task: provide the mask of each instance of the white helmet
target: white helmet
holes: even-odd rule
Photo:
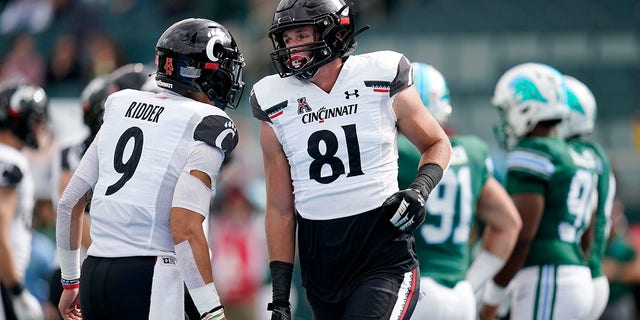
[[[571,137],[587,135],[593,131],[595,123],[597,111],[597,107],[595,99],[592,93],[587,86],[575,78],[565,75],[563,78],[565,83],[567,94],[567,99],[570,110],[569,117],[558,126],[558,132],[560,136],[566,139]]]
[[[526,136],[539,123],[544,121],[561,120],[567,117],[569,112],[562,75],[553,67],[539,63],[524,63],[513,67],[504,73],[498,80],[492,100],[492,104],[500,111],[502,122],[496,126],[495,131],[498,141],[504,148],[509,149],[513,148],[517,142]]]
[[[450,104],[450,97],[448,85],[440,72],[430,65],[418,62],[413,62],[412,66],[414,82],[414,86],[418,92],[424,105],[440,124],[444,124],[447,120],[452,111]]]

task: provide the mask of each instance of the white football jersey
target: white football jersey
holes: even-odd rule
[[[255,117],[268,123],[274,130],[290,165],[296,209],[305,219],[322,220],[339,218],[362,213],[380,206],[386,198],[398,190],[397,179],[397,120],[391,106],[397,93],[412,84],[409,61],[401,54],[389,50],[367,54],[350,56],[345,62],[331,91],[327,93],[309,81],[302,81],[293,77],[281,78],[277,75],[267,76],[254,85],[251,97],[252,110]]]
[[[197,144],[206,143],[222,150],[227,154],[232,151],[238,141],[237,130],[234,123],[222,109],[169,92],[155,93],[132,90],[123,90],[109,96],[105,103],[104,122],[100,130],[97,146],[99,173],[91,204],[91,234],[93,241],[88,251],[89,255],[103,257],[141,256],[167,254],[174,251],[169,219],[175,185],[191,151]]]
[[[12,222],[11,222],[9,239],[16,269],[23,278],[30,259],[32,232],[31,234],[32,216],[35,200],[35,187],[27,159],[21,152],[4,144],[0,144],[0,187],[5,188],[16,189],[18,198],[16,208]]]

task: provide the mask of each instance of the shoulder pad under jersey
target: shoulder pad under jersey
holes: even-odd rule
[[[208,115],[203,118],[197,126],[194,132],[194,139],[198,141],[202,141],[214,147],[221,149],[226,154],[231,153],[238,143],[238,133],[234,122],[229,118],[222,115]]]
[[[4,187],[13,188],[17,186],[23,178],[23,174],[19,167],[14,164],[0,161],[0,186]]]

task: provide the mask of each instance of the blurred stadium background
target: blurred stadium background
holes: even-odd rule
[[[631,0],[597,0],[517,1],[491,0],[368,0],[355,2],[356,23],[373,27],[360,36],[358,52],[387,49],[403,52],[411,60],[430,63],[440,70],[449,81],[454,109],[451,125],[461,132],[478,134],[493,144],[492,126],[498,118],[489,102],[497,78],[508,68],[521,62],[532,61],[547,63],[587,83],[596,97],[599,108],[595,139],[607,148],[618,176],[619,198],[625,202],[631,222],[640,221],[640,157],[640,44],[639,40],[640,2]],[[78,98],[83,87],[93,76],[108,72],[120,65],[132,62],[153,63],[154,44],[164,29],[174,22],[187,17],[204,17],[224,23],[234,35],[247,60],[245,76],[247,85],[242,108],[234,114],[251,120],[247,100],[251,86],[260,77],[272,72],[269,56],[271,45],[266,35],[277,0],[197,0],[14,0],[0,2],[0,54],[2,66],[0,78],[14,77],[22,72],[44,86],[56,103],[69,104]]]
[[[450,84],[453,109],[450,125],[462,134],[477,134],[491,145],[498,165],[503,155],[493,138],[492,127],[499,118],[489,103],[496,81],[503,72],[515,64],[531,61],[550,64],[565,74],[576,77],[590,87],[598,102],[598,117],[593,138],[604,146],[610,155],[618,180],[618,197],[625,206],[628,219],[632,224],[640,222],[640,91],[640,0],[557,0],[553,1],[499,0],[353,0],[357,26],[371,25],[371,29],[359,36],[357,53],[379,50],[394,50],[404,53],[410,60],[429,63],[441,71]],[[81,123],[79,96],[85,85],[95,76],[107,73],[124,64],[138,62],[153,65],[155,41],[170,24],[187,17],[203,17],[221,22],[230,29],[246,58],[245,80],[247,84],[241,107],[229,113],[243,131],[236,163],[225,175],[236,184],[255,186],[262,176],[261,154],[257,140],[257,123],[251,116],[248,99],[252,84],[263,76],[273,72],[269,56],[272,46],[266,35],[277,0],[0,0],[0,80],[23,77],[43,86],[52,99],[51,110],[56,140],[83,136],[85,129]],[[264,192],[245,188],[246,195],[256,208],[263,205]]]

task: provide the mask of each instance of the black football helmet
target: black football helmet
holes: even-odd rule
[[[226,28],[217,22],[205,19],[189,18],[176,23],[169,27],[160,37],[156,46],[156,82],[159,87],[178,92],[202,92],[221,109],[230,108],[235,109],[240,101],[244,86],[242,79],[242,70],[245,64],[243,55],[239,50],[232,36]]]
[[[81,97],[84,124],[88,126],[91,132],[91,138],[96,135],[102,123],[102,118],[104,111],[104,103],[108,95],[119,90],[128,89],[142,90],[143,86],[149,77],[153,70],[140,63],[131,63],[118,68],[107,75],[99,76],[91,80],[83,90]]]
[[[278,73],[282,78],[294,75],[299,79],[308,80],[315,74],[320,67],[339,57],[345,57],[351,54],[356,48],[355,36],[361,32],[367,30],[368,26],[355,31],[353,16],[349,6],[342,0],[281,0],[278,5],[268,35],[272,42],[274,49],[271,54],[272,61]],[[283,40],[283,34],[285,30],[313,24],[317,37],[313,43],[287,48]],[[295,56],[292,60],[292,52],[310,51],[313,57],[309,60],[296,61]]]
[[[102,119],[104,111],[104,104],[107,97],[112,91],[110,76],[106,75],[99,76],[91,80],[83,90],[81,94],[81,99],[83,114],[83,119],[85,124],[91,130],[91,137],[95,136],[100,128],[102,123]]]
[[[8,130],[27,146],[34,148],[38,147],[37,139],[35,129],[38,124],[43,124],[48,120],[47,111],[49,100],[47,95],[43,88],[38,86],[20,82],[21,83],[5,83],[0,85],[0,129],[4,130]]]
[[[140,63],[132,63],[120,67],[110,73],[110,79],[112,87],[112,91],[118,91],[124,89],[131,89],[140,90],[147,80],[153,71],[153,70]]]

